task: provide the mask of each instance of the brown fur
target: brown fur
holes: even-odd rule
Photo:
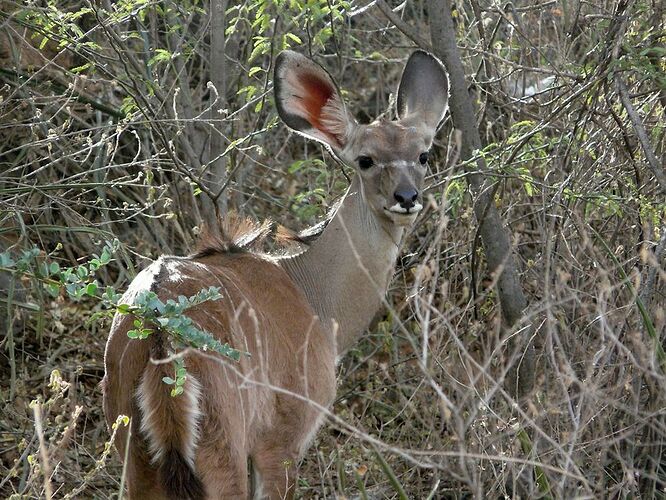
[[[247,254],[219,254],[185,260],[171,260],[169,265],[182,275],[182,279],[174,274],[162,283],[158,295],[164,300],[181,295],[190,296],[207,286],[219,286],[224,298],[189,310],[189,314],[200,327],[214,334],[218,339],[252,355],[237,362],[215,355],[191,352],[185,358],[188,371],[201,385],[199,432],[194,468],[205,489],[207,498],[243,498],[247,496],[247,458],[251,457],[261,475],[266,493],[272,498],[281,498],[293,490],[297,462],[314,430],[320,411],[305,401],[276,391],[267,386],[280,388],[309,398],[318,405],[327,407],[335,393],[334,357],[335,349],[325,334],[303,294],[276,264],[257,255]],[[141,416],[135,394],[142,378],[154,370],[149,359],[154,337],[144,341],[128,339],[126,332],[133,327],[131,317],[119,316],[114,319],[105,357],[104,408],[110,426],[120,413],[132,417],[128,470],[128,485],[130,498],[165,498],[168,494],[149,455],[147,437],[140,429]],[[161,382],[162,370],[157,370],[152,376],[152,389],[171,404],[159,404],[161,427],[155,431],[167,436],[175,433],[177,406],[187,402],[183,397],[169,398],[170,386]],[[116,442],[122,457],[125,453],[126,435],[121,434]],[[131,287],[126,296],[128,302],[138,290]],[[153,265],[167,266],[159,261]]]

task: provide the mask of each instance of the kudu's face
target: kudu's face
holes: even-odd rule
[[[361,179],[364,198],[377,217],[397,225],[408,225],[412,223],[422,208],[422,194],[423,182],[427,167],[428,153],[431,144],[429,140],[421,134],[415,126],[399,121],[379,120],[369,125],[357,126],[356,136],[342,153],[345,163],[353,165]]]
[[[428,161],[428,153],[437,128],[447,108],[448,92],[448,80],[443,66],[433,56],[421,51],[414,52],[405,66],[397,95],[397,121],[381,119],[367,125],[360,125],[348,114],[337,87],[328,73],[323,68],[304,56],[290,51],[284,51],[277,57],[274,80],[277,109],[284,122],[298,132],[326,144],[339,159],[356,170],[361,182],[364,198],[370,210],[383,222],[402,226],[412,224],[422,207],[422,188]]]

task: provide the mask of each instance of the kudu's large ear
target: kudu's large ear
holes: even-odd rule
[[[429,53],[419,50],[413,53],[406,63],[398,89],[397,102],[397,114],[399,119],[422,123],[431,132],[433,137],[437,128],[444,116],[448,107],[448,101],[449,85],[447,73],[442,63]]]
[[[356,124],[355,120],[348,114],[338,88],[329,73],[317,63],[298,53],[286,50],[280,53],[276,59],[274,77],[274,88],[277,111],[283,122],[296,131],[306,136],[322,142],[336,151],[341,151],[346,145]]]

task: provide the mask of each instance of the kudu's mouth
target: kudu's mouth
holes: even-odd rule
[[[412,207],[406,208],[397,203],[387,208],[385,206],[384,210],[391,219],[398,225],[407,225],[412,223],[423,208],[422,204],[417,202]]]

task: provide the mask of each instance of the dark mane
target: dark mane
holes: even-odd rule
[[[218,254],[231,253],[242,253],[255,251],[271,232],[274,225],[273,221],[267,220],[260,224],[237,214],[229,214],[219,222],[218,231],[213,231],[209,227],[205,227],[198,241],[194,253],[188,257],[196,259]]]
[[[275,243],[279,246],[289,245],[294,243],[308,246],[318,239],[330,221],[335,212],[335,207],[328,213],[327,218],[312,226],[298,232],[293,231],[270,220],[259,223],[234,213],[229,214],[218,224],[218,231],[214,231],[209,227],[204,227],[196,245],[194,253],[187,257],[193,259],[202,258],[213,255],[235,253],[257,252],[268,236],[273,236]]]
[[[281,225],[277,227],[276,236],[277,242],[282,244],[297,243],[307,245],[312,244],[320,236],[330,220],[331,219],[326,219],[318,223],[297,233]]]

